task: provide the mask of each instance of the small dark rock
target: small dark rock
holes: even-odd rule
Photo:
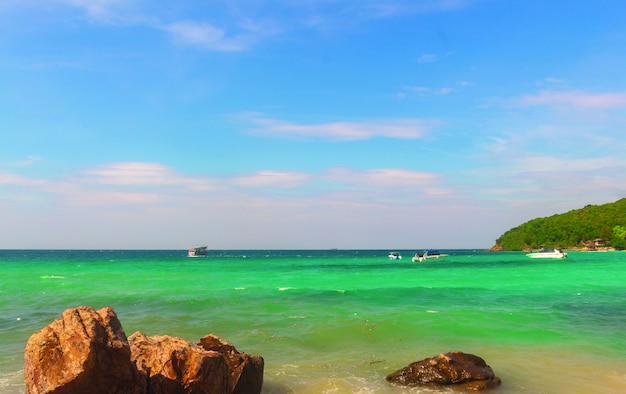
[[[496,377],[490,366],[480,357],[462,352],[450,352],[444,354],[414,362],[405,367],[390,374],[386,377],[387,381],[395,384],[414,387],[424,385],[454,385],[466,390],[478,391],[496,387],[501,384],[500,378]]]

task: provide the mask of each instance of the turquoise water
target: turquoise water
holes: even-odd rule
[[[568,260],[531,261],[523,253],[450,250],[447,259],[413,264],[410,259],[415,251],[402,251],[404,260],[388,260],[386,251],[365,250],[291,251],[211,251],[206,258],[187,258],[184,251],[80,251],[0,250],[0,393],[23,393],[23,350],[28,337],[60,316],[65,309],[82,305],[97,308],[113,306],[128,336],[138,330],[150,335],[170,334],[194,341],[211,332],[234,344],[239,350],[262,355],[266,361],[263,393],[431,393],[437,390],[409,389],[391,386],[383,380],[387,374],[417,360],[456,349],[483,357],[503,382],[497,393],[626,393],[626,252],[570,252]]]

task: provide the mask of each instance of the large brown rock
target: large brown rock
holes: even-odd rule
[[[129,337],[132,358],[139,370],[145,371],[148,376],[149,394],[177,394],[192,393],[213,394],[230,393],[232,384],[229,367],[224,357],[218,352],[205,350],[194,344],[177,337],[166,336],[156,336],[148,337],[139,331]]]
[[[199,344],[205,350],[218,352],[224,357],[229,367],[231,375],[232,393],[237,394],[260,393],[263,383],[264,360],[261,356],[255,355],[250,355],[239,351],[231,344],[212,334],[201,337]]]
[[[108,393],[137,394],[145,392],[146,380],[131,361],[128,341],[120,323],[112,308],[108,307],[97,311],[87,306],[66,310],[61,317],[29,338],[24,353],[24,369],[26,392],[30,394],[51,393],[57,394],[92,393]]]
[[[234,346],[213,335],[204,336],[198,345],[176,337],[166,336],[148,336],[138,332],[127,338],[113,309],[109,307],[97,311],[88,307],[80,307],[64,311],[62,317],[29,338],[24,355],[24,369],[26,394],[165,394],[260,393],[263,380],[263,357],[238,352]]]
[[[405,367],[388,375],[385,380],[396,384],[408,386],[433,385],[454,385],[465,390],[473,390],[477,391],[496,387],[501,384],[501,380],[495,376],[493,371],[489,365],[481,358],[477,356],[460,352],[450,352],[412,363]]]

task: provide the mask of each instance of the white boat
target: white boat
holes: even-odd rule
[[[538,251],[526,254],[529,258],[542,258],[561,259],[567,257],[567,253],[561,249],[557,248],[544,248]]]
[[[399,252],[389,252],[388,258],[394,260],[398,260],[402,259],[402,257]]]
[[[414,257],[412,259],[413,262],[420,262],[424,261],[428,259],[438,259],[443,258],[448,256],[448,254],[443,254],[436,250],[432,249],[428,250],[424,250],[426,251],[416,253]]]
[[[208,253],[208,247],[206,246],[197,246],[199,247],[190,248],[188,251],[188,257],[206,257]]]

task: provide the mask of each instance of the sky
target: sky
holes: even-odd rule
[[[490,248],[505,231],[529,220],[626,197],[626,2],[620,0],[241,0],[1,0],[0,5],[0,249],[185,249],[202,243],[212,249],[367,249]]]

